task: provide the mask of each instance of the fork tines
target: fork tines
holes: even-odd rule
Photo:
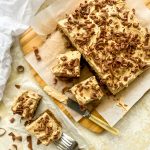
[[[73,139],[69,136],[66,134],[64,132],[59,140],[55,142],[55,144],[59,150],[79,150],[78,145],[78,143]]]

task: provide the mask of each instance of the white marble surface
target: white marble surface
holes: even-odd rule
[[[119,129],[121,133],[120,136],[115,137],[105,132],[101,134],[98,135],[87,130],[79,125],[77,125],[82,135],[94,145],[96,150],[134,150],[132,149],[141,150],[150,150],[150,92],[147,92],[143,97],[127,114],[123,119],[119,121],[115,127]],[[6,88],[4,95],[3,101],[12,101],[12,97],[17,89],[13,86],[16,84],[20,84],[23,82],[21,81],[30,80],[31,82],[35,82],[34,78],[33,78],[29,67],[25,61],[18,45],[19,44],[15,44],[11,50],[12,58],[13,58],[12,69],[11,75]],[[2,103],[0,105],[0,116],[3,116],[2,119],[7,118],[5,117],[10,114],[7,113],[8,108]],[[23,65],[25,67],[25,71],[23,75],[18,75],[16,71],[16,67],[19,65]],[[2,138],[0,138],[0,148],[2,145]]]

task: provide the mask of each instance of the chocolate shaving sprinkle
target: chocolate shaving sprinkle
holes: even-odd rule
[[[21,86],[17,84],[15,84],[15,87],[18,89],[20,89]]]
[[[64,56],[60,58],[62,61],[66,61],[68,59],[66,58],[68,57]]]
[[[135,9],[132,9],[133,13],[134,15],[135,13]]]
[[[11,145],[17,150],[17,145],[15,144]]]
[[[24,72],[24,67],[21,65],[20,64],[17,68],[17,72],[20,73]]]
[[[69,91],[70,87],[64,87],[62,90],[62,94],[64,94]]]
[[[36,55],[36,59],[39,61],[41,61],[41,56],[40,55]]]
[[[29,121],[25,121],[24,126],[26,126],[32,122],[32,120],[27,120]]]
[[[34,47],[34,52],[35,56],[38,61],[41,61],[41,56],[39,55],[39,51],[37,47],[35,49]]]
[[[15,119],[13,118],[11,118],[10,121],[10,123],[14,123]]]
[[[16,136],[16,140],[20,141],[21,143],[22,139],[22,136]]]
[[[0,128],[0,137],[4,136],[6,132],[7,131],[3,128]]]
[[[54,78],[54,82],[52,82],[56,85],[58,80],[56,79],[58,78]]]
[[[28,148],[31,150],[33,150],[32,145],[32,137],[31,136],[27,136]]]
[[[34,53],[37,53],[38,55],[39,51],[38,48],[34,46],[33,49],[34,49]]]
[[[13,141],[15,141],[16,136],[15,136],[13,132],[11,132],[7,135],[11,136]]]
[[[71,43],[72,42],[68,42],[68,40],[65,44],[65,47],[68,48],[68,49],[73,47]]]
[[[40,146],[41,142],[38,138],[37,143],[38,146],[39,144]]]
[[[124,77],[124,81],[127,81],[128,79],[128,77]]]
[[[7,135],[11,136],[13,141],[15,141],[16,140],[21,142],[22,140],[22,136],[17,136],[12,132],[11,132]]]

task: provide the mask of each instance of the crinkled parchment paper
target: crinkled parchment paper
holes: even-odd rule
[[[54,2],[47,8],[39,14],[37,15],[33,21],[33,27],[37,33],[41,34],[42,35],[46,35],[52,33],[52,34],[46,41],[39,49],[39,53],[42,58],[42,62],[38,62],[35,57],[33,52],[32,52],[27,55],[26,54],[26,59],[29,63],[38,73],[47,84],[53,87],[60,92],[63,87],[64,87],[64,81],[62,84],[61,80],[58,84],[58,87],[53,85],[53,79],[54,77],[51,71],[51,67],[53,66],[54,61],[58,54],[62,53],[66,50],[65,45],[65,41],[62,36],[62,35],[59,31],[55,31],[57,25],[57,21],[61,19],[66,15],[64,14],[72,11],[70,10],[74,10],[76,4],[80,2],[82,2],[78,0],[57,0]],[[110,125],[115,125],[127,112],[149,89],[150,87],[150,70],[148,70],[145,72],[132,83],[128,87],[118,94],[116,95],[117,99],[121,99],[121,103],[127,105],[126,109],[123,109],[125,108],[119,106],[120,102],[115,100],[111,97],[103,97],[102,101],[98,107],[97,106],[97,111],[107,120]],[[150,30],[150,11],[144,4],[142,0],[137,0],[136,3],[132,0],[127,0],[127,2],[130,8],[135,8],[136,10],[136,14],[140,21],[143,26],[148,27]],[[77,114],[78,113],[72,113],[72,110],[71,112],[72,114],[75,119],[78,120],[82,117]],[[72,86],[68,83],[65,83],[69,86]],[[86,76],[83,75],[85,79]],[[84,73],[87,74],[89,73]]]
[[[23,57],[17,42],[17,46],[15,43],[14,48],[17,51],[14,53],[15,57],[13,55],[13,58],[19,57],[17,58],[19,59],[14,60],[14,64],[12,68],[13,74],[13,76],[11,76],[11,81],[7,86],[4,95],[3,100],[4,106],[2,107],[4,110],[0,112],[4,112],[4,114],[0,114],[1,117],[2,115],[2,119],[0,119],[0,127],[6,128],[7,132],[4,137],[0,137],[0,149],[3,150],[11,148],[12,143],[13,144],[17,144],[18,148],[18,150],[27,150],[28,148],[28,143],[25,137],[30,134],[25,130],[24,124],[24,120],[23,122],[22,120],[20,124],[20,116],[18,115],[13,115],[11,108],[13,103],[14,97],[15,97],[23,91],[32,89],[44,97],[43,98],[39,106],[35,115],[35,119],[40,114],[47,109],[50,109],[55,115],[62,124],[63,128],[63,132],[67,134],[76,140],[79,144],[81,148],[86,150],[90,148],[90,144],[85,141],[73,123],[67,118],[47,95],[39,88],[38,84],[34,83],[33,80],[34,80],[30,72],[28,72],[29,68],[29,67],[25,61],[25,60],[21,59],[18,58],[22,57]],[[33,150],[49,150],[49,149],[53,150],[57,150],[56,146],[53,144],[48,145],[50,146],[38,145],[36,144],[37,140],[33,135],[32,138]],[[21,135],[23,139],[22,142],[16,142],[16,141],[13,143],[10,136],[8,136],[8,132],[9,133],[12,132],[16,135]],[[18,74],[16,69],[18,65],[23,65],[25,69],[26,70],[22,73]],[[10,123],[10,120],[12,117],[16,119],[14,123]],[[20,90],[15,87],[15,84],[19,84],[21,86]],[[5,109],[6,108],[7,112]]]

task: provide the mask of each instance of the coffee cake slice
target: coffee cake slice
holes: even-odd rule
[[[18,114],[22,116],[21,117],[25,119],[29,119],[29,120],[33,118],[31,117],[33,117],[36,110],[39,104],[41,99],[42,99],[42,96],[33,91],[29,90],[30,91],[26,91],[22,93],[22,94],[18,96],[14,102],[13,107],[12,105],[12,110],[14,114]]]
[[[61,77],[79,77],[80,75],[80,60],[81,56],[80,52],[76,51],[69,51],[63,54],[60,54],[57,59],[57,64],[52,68],[52,72],[56,75],[54,76]]]
[[[37,119],[28,125],[26,126],[26,130],[31,134],[37,137],[37,138],[42,144],[47,145],[57,140],[61,137],[62,132],[62,128],[61,124],[56,118],[53,113],[49,110],[46,110],[45,112],[40,115]]]
[[[83,56],[92,68],[103,81],[107,86],[112,93],[115,94],[117,93],[125,87],[127,87],[130,82],[134,80],[137,76],[150,67],[150,50],[149,41],[150,35],[147,29],[141,26],[135,15],[135,9],[130,10],[124,0],[89,0],[82,4],[76,9],[74,13],[69,15],[64,19],[59,21],[58,24],[59,26],[68,37],[77,50],[80,51]]]
[[[93,76],[75,85],[70,89],[73,95],[75,96],[76,100],[79,104],[79,105],[84,106],[91,102],[98,100],[100,100],[102,98],[103,94],[103,93],[99,85],[98,84],[97,80],[96,80],[95,76]]]

